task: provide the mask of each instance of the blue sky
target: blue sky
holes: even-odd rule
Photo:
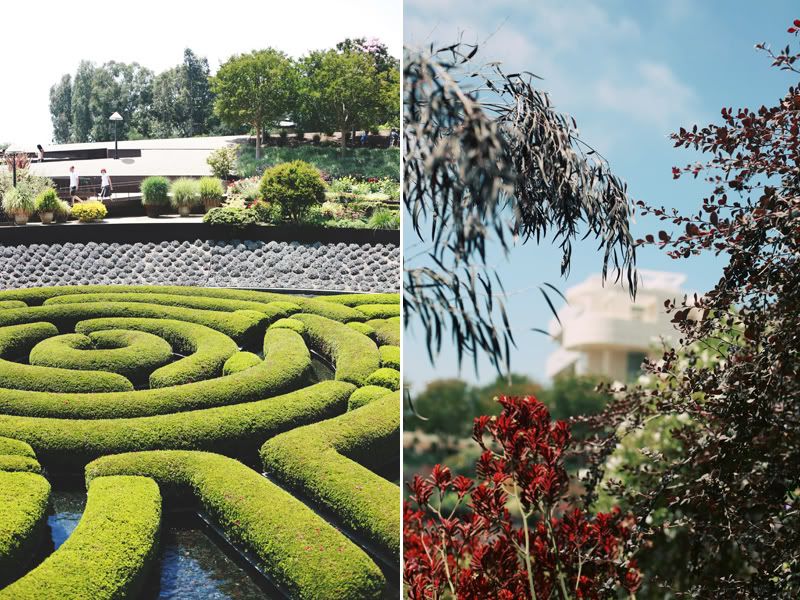
[[[695,210],[706,188],[703,183],[672,179],[670,167],[694,161],[694,155],[674,148],[666,136],[681,127],[718,121],[720,107],[772,105],[794,81],[770,66],[766,56],[754,50],[754,43],[765,41],[777,48],[790,42],[785,30],[800,13],[800,6],[787,0],[756,3],[742,1],[614,1],[557,0],[458,2],[451,0],[406,0],[404,4],[404,44],[413,47],[452,42],[461,34],[466,42],[483,42],[480,54],[485,61],[501,60],[509,71],[525,69],[545,78],[539,85],[549,93],[558,109],[576,117],[582,136],[609,160],[613,171],[628,183],[630,196],[655,204]],[[498,252],[493,259],[510,294],[508,308],[519,346],[512,357],[512,369],[545,382],[544,362],[556,345],[530,328],[546,328],[550,314],[535,285],[548,281],[562,290],[600,271],[601,263],[593,244],[584,244],[575,248],[571,273],[567,281],[559,277],[559,254],[545,245],[516,247],[506,261]],[[432,366],[427,359],[422,338],[413,328],[404,338],[404,377],[416,389],[433,378],[459,376],[471,381],[487,381],[496,375],[488,362],[482,360],[478,376],[469,362],[459,373],[453,352],[447,349]],[[639,268],[681,272],[687,275],[686,290],[701,291],[712,287],[724,267],[723,259],[708,255],[687,261],[673,261],[654,248],[638,252]],[[657,231],[659,224],[636,219],[634,235]],[[406,228],[404,245],[407,255],[412,254],[415,238]]]

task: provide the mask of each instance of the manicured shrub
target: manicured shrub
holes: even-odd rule
[[[225,147],[217,149],[210,153],[206,161],[210,168],[215,178],[222,179],[226,179],[235,172],[238,155],[236,146],[225,146]]]
[[[83,371],[105,371],[118,374],[137,382],[146,381],[151,372],[171,361],[173,354],[170,344],[163,339],[153,334],[139,331],[95,331],[85,335],[81,333],[67,334],[49,338],[40,342],[31,350],[29,360],[31,365],[54,367],[58,366]]]
[[[374,385],[366,385],[366,386],[356,389],[351,395],[348,401],[348,411],[354,410],[393,393],[391,389]]]
[[[261,448],[261,456],[266,472],[332,513],[348,528],[397,560],[400,549],[400,531],[399,488],[366,467],[377,467],[399,458],[400,401],[398,393],[391,393],[383,398],[332,419],[292,430],[268,440]]]
[[[171,192],[171,203],[173,207],[190,207],[197,203],[199,199],[199,184],[196,179],[188,178],[180,178],[172,182],[170,190]]]
[[[169,205],[169,182],[165,177],[159,176],[152,176],[144,179],[141,183],[140,188],[142,196],[142,204],[146,206],[152,206],[165,207]]]
[[[9,414],[48,417],[97,419],[156,415],[258,400],[284,392],[306,383],[311,369],[310,354],[302,338],[294,332],[284,329],[267,331],[264,340],[265,362],[251,369],[215,379],[162,388],[102,393],[62,393],[47,391],[27,391],[16,389],[0,389],[0,411]],[[75,375],[87,375],[90,373],[74,371]],[[114,374],[105,374],[111,377],[122,377]],[[20,367],[28,366],[8,363]],[[42,369],[47,367],[28,367]]]
[[[381,366],[398,370],[400,369],[401,351],[400,346],[389,345],[379,346],[379,350],[381,361]]]
[[[223,375],[229,375],[248,369],[261,363],[262,361],[258,355],[250,352],[237,352],[226,361],[223,368]]]
[[[353,307],[369,304],[400,304],[400,295],[396,293],[373,293],[369,294],[346,294],[328,295],[320,297],[321,300]]]
[[[149,378],[149,388],[156,388],[183,384],[217,377],[222,371],[225,361],[238,350],[237,344],[226,335],[203,325],[167,319],[115,318],[111,317],[81,321],[76,326],[76,332],[88,335],[95,331],[122,329],[147,332],[166,340],[175,352],[185,357],[153,371]]]
[[[335,379],[341,381],[347,381],[359,386],[364,385],[369,374],[379,368],[380,358],[377,347],[372,340],[348,326],[317,315],[299,314],[292,317],[303,322],[306,327],[304,337],[312,348],[328,358],[335,366]]]
[[[46,531],[46,524],[50,492],[51,488],[47,480],[40,475],[32,472],[0,472],[0,587],[22,574],[32,559],[39,543],[43,541]]]
[[[106,419],[46,418],[0,415],[0,436],[16,437],[30,444],[35,450],[39,461],[48,468],[73,470],[100,456],[125,452],[161,449],[183,449],[206,450],[229,455],[251,457],[252,450],[265,440],[287,430],[341,414],[346,410],[347,401],[354,388],[350,383],[325,381],[290,393],[255,401],[243,398],[240,404],[145,417]],[[248,375],[259,369],[255,367],[229,377]]]
[[[98,201],[88,201],[75,204],[71,210],[71,215],[76,218],[81,222],[89,222],[101,220],[107,215],[107,210],[104,204]]]
[[[38,195],[35,200],[35,208],[38,213],[56,212],[60,206],[60,200],[56,191],[51,188],[47,188]]]
[[[34,458],[16,455],[4,455],[0,454],[0,471],[7,472],[20,472],[41,473],[41,467],[38,461]]]
[[[296,319],[290,318],[283,318],[276,321],[269,326],[269,329],[278,328],[284,328],[293,330],[302,335],[305,331],[305,326],[303,322]]]
[[[344,305],[328,301],[329,297],[319,298],[310,298],[270,292],[216,288],[202,288],[182,286],[128,285],[87,285],[85,286],[56,286],[36,288],[24,288],[0,291],[0,300],[18,300],[30,305],[40,304],[51,298],[65,296],[84,296],[93,293],[129,293],[133,295],[126,301],[137,301],[164,304],[174,304],[174,300],[167,301],[156,299],[156,295],[175,296],[182,297],[186,307],[189,303],[211,298],[244,302],[256,302],[261,304],[290,301],[300,307],[302,312],[320,315],[339,322],[365,321],[363,313]],[[238,310],[221,302],[214,310]],[[266,313],[267,309],[240,305],[239,308],[250,308]],[[74,298],[72,302],[82,302],[82,298]]]
[[[355,308],[364,314],[369,319],[383,319],[400,316],[400,304],[365,304],[356,306]]]
[[[249,225],[257,224],[259,220],[257,212],[254,209],[231,206],[212,208],[203,216],[203,223],[211,225],[225,225],[243,228]]]
[[[375,385],[391,389],[392,390],[399,390],[400,386],[400,374],[398,370],[384,367],[375,371],[366,378],[366,383],[370,385]]]
[[[11,438],[0,437],[0,455],[4,455],[21,456],[35,459],[36,456],[31,446],[23,441]]]
[[[392,317],[387,319],[375,319],[365,322],[375,329],[375,338],[379,345],[391,345],[400,346],[400,317]]]
[[[0,310],[4,309],[13,308],[24,308],[27,306],[24,302],[13,300],[6,300],[4,301],[0,301]]]
[[[261,181],[260,188],[262,199],[280,204],[283,216],[294,222],[300,222],[312,204],[324,201],[325,184],[319,171],[310,164],[298,160],[292,162],[280,164],[265,171]]]
[[[139,597],[157,553],[161,514],[161,498],[157,484],[152,479],[141,477],[116,476],[96,479],[89,484],[86,508],[76,529],[60,547],[35,568],[0,592],[0,600],[40,600],[44,598],[82,598],[96,600]]]
[[[375,329],[365,323],[359,322],[351,322],[346,324],[356,331],[371,338],[375,333]]]
[[[225,193],[225,190],[222,181],[216,177],[201,177],[198,183],[198,194],[200,199],[205,202],[206,201],[218,202],[222,200]]]
[[[139,475],[155,479],[160,486],[185,504],[187,495],[194,496],[202,508],[224,531],[228,537],[258,558],[268,575],[295,598],[311,599],[334,598],[380,598],[385,582],[380,570],[362,550],[300,501],[256,472],[237,461],[221,455],[193,451],[156,451],[122,454],[100,458],[86,466],[87,481],[102,481],[105,476],[122,474]]]

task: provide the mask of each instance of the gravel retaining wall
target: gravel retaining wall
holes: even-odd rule
[[[116,243],[77,243],[0,246],[0,288],[88,284],[149,284],[320,290],[347,290],[371,292],[398,292],[400,287],[400,249],[394,244],[337,244],[234,240],[230,242],[195,240],[196,241],[122,244]]]

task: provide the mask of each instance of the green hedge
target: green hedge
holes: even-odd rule
[[[31,561],[37,546],[44,538],[50,492],[50,485],[46,479],[39,474],[28,472],[0,472],[0,587],[19,576]]]
[[[89,485],[86,508],[76,529],[60,547],[35,568],[0,592],[0,600],[40,600],[45,598],[86,599],[97,600],[139,597],[157,552],[161,517],[161,497],[156,483],[151,479],[142,477],[116,476],[96,479]]]
[[[86,335],[82,333],[67,334],[46,339],[35,346],[31,351],[29,359],[30,364],[49,367],[63,367],[83,371],[104,371],[118,374],[134,381],[146,381],[152,371],[172,361],[173,353],[170,343],[161,338],[148,332],[119,330],[92,331]]]
[[[355,307],[368,304],[400,304],[400,295],[397,293],[374,293],[370,294],[344,294],[325,296],[321,298],[326,301],[341,304],[346,306]]]
[[[258,355],[250,352],[237,352],[226,361],[223,368],[223,375],[229,375],[248,369],[261,363],[262,361]]]
[[[0,437],[0,455],[9,455],[26,457],[35,459],[36,457],[35,453],[30,445],[23,441],[11,438]]]
[[[41,473],[42,471],[39,462],[34,458],[16,455],[6,455],[0,454],[0,471],[11,472],[20,472]]]
[[[382,367],[386,367],[398,370],[400,369],[401,351],[400,347],[395,345],[385,345],[379,347],[380,358]]]
[[[369,319],[383,319],[400,316],[400,304],[365,304],[354,307],[364,314]]]
[[[267,319],[264,313],[250,310],[240,310],[233,312],[206,310],[136,302],[108,302],[58,303],[0,311],[0,327],[41,321],[53,323],[62,331],[71,331],[77,322],[85,319],[105,317],[130,317],[172,319],[206,325],[229,336],[241,344],[252,343],[266,329]]]
[[[384,367],[373,372],[367,377],[366,382],[369,385],[375,385],[391,389],[392,390],[399,390],[400,386],[400,374],[398,370]]]
[[[265,439],[293,428],[343,413],[354,387],[344,382],[326,381],[291,393],[258,401],[180,413],[134,418],[83,420],[0,415],[0,435],[24,440],[34,448],[41,463],[51,468],[75,469],[100,456],[122,452],[162,449],[189,449],[206,450],[235,455],[247,455]],[[230,377],[258,371],[257,367]]]
[[[392,390],[387,388],[375,385],[366,385],[366,386],[359,388],[352,393],[348,401],[348,411],[354,410],[372,402],[380,399],[392,393]]]
[[[292,318],[283,318],[276,321],[269,326],[269,328],[284,328],[293,330],[302,335],[305,331],[305,326],[302,322]]]
[[[266,472],[330,511],[349,528],[398,560],[400,549],[400,488],[362,465],[379,466],[399,457],[400,405],[398,393],[390,393],[382,398],[338,417],[293,430],[267,441],[261,448],[261,455]]]
[[[0,310],[4,309],[17,308],[23,308],[27,306],[24,302],[16,300],[5,300],[0,302]]]
[[[12,388],[17,390],[40,391],[51,391],[67,393],[102,392],[121,392],[133,390],[131,382],[123,376],[117,374],[98,371],[76,371],[68,369],[24,364],[5,360],[6,357],[18,357],[25,354],[33,347],[59,333],[56,327],[49,323],[27,323],[25,324],[0,327],[0,362],[0,388]],[[18,309],[10,309],[2,312],[9,313]]]
[[[376,344],[370,339],[354,330],[346,325],[315,315],[299,314],[292,317],[303,322],[306,327],[305,337],[311,347],[325,356],[335,365],[335,379],[341,381],[347,381],[360,386],[364,384],[369,374],[379,368],[380,358]]]
[[[350,322],[346,324],[356,331],[371,338],[374,336],[375,332],[374,328],[362,322]]]
[[[285,329],[269,330],[264,337],[265,360],[262,365],[231,375],[209,380],[163,388],[124,392],[75,394],[35,392],[0,388],[0,412],[11,415],[95,419],[156,415],[260,400],[305,384],[311,372],[311,356],[302,338],[295,332]]]
[[[176,295],[180,296],[228,299],[262,303],[281,302],[289,301],[298,305],[303,312],[320,315],[341,322],[364,321],[364,314],[352,308],[335,302],[328,301],[331,297],[310,298],[270,292],[216,288],[202,288],[186,286],[122,285],[88,285],[86,286],[56,286],[36,288],[28,288],[0,291],[0,300],[18,300],[30,305],[41,304],[50,298],[72,294],[82,295],[96,293],[131,293],[144,295],[141,301],[148,302],[147,297],[159,294]],[[362,299],[370,295],[359,295]],[[367,302],[362,300],[361,304]]]
[[[149,380],[150,388],[158,388],[200,381],[219,376],[227,359],[238,351],[238,346],[230,337],[207,326],[168,319],[112,318],[93,319],[79,322],[76,326],[76,332],[87,334],[91,332],[109,329],[123,329],[148,332],[166,340],[174,351],[185,357],[162,367],[151,373]]]
[[[375,331],[375,338],[379,345],[389,345],[400,346],[400,328],[401,322],[400,317],[392,317],[387,319],[375,319],[367,321],[366,324],[372,327]]]
[[[195,496],[204,510],[216,521],[229,537],[259,558],[269,576],[296,598],[305,599],[350,598],[379,598],[385,583],[381,572],[363,551],[301,502],[256,472],[235,460],[216,454],[186,451],[154,451],[107,456],[90,463],[86,469],[87,481],[119,474],[143,475],[154,479],[171,494]]]

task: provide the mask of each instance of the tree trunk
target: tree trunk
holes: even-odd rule
[[[342,157],[345,155],[346,149],[346,140],[347,128],[343,127],[342,127],[341,134],[341,139],[340,154]]]
[[[255,155],[257,161],[261,158],[261,129],[260,124],[255,124],[256,134],[256,144]]]

